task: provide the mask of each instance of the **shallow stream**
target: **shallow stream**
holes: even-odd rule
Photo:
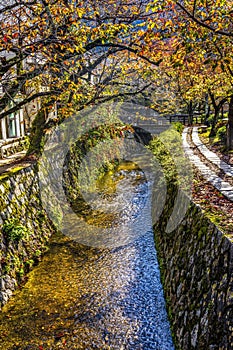
[[[155,248],[152,229],[147,229],[134,239],[119,246],[98,248],[81,244],[62,234],[58,234],[52,238],[50,248],[40,263],[29,273],[28,280],[24,286],[16,292],[14,296],[3,309],[0,315],[0,349],[4,350],[11,349],[33,350],[52,349],[83,349],[90,350],[94,349],[131,350],[170,350],[174,349],[171,337],[170,327],[168,323]],[[107,198],[110,206],[118,200],[127,196],[132,199],[131,205],[127,204],[117,215],[97,216],[93,219],[86,214],[86,220],[95,224],[100,219],[99,226],[112,223],[116,228],[117,234],[117,220],[130,223],[144,205],[145,199],[148,194],[148,184],[141,170],[127,164],[121,164],[114,172],[110,172],[102,178],[98,185],[102,195]]]

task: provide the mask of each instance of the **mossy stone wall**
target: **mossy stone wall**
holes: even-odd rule
[[[37,165],[35,164],[17,171],[10,173],[0,178],[0,206],[1,210],[0,217],[0,307],[5,304],[16,287],[25,281],[27,271],[40,259],[41,254],[45,251],[48,240],[54,229],[45,212],[42,206],[40,198],[40,191],[37,172]]]
[[[170,191],[170,199],[159,222],[155,228],[155,238],[165,296],[176,349],[185,350],[197,349],[202,350],[220,350],[233,349],[233,281],[232,277],[233,269],[233,243],[212,223],[208,220],[199,207],[192,203],[185,218],[176,230],[170,233],[165,233],[166,222],[169,217],[169,208],[174,198],[174,192]]]

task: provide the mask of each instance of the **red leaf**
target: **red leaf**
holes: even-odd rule
[[[55,335],[55,339],[58,340],[64,336],[64,334],[65,333],[61,332]]]

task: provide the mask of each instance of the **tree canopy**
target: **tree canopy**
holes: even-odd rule
[[[3,91],[0,100],[0,119],[40,97],[42,109],[49,112],[56,102],[58,108],[58,121],[70,116],[74,112],[90,105],[145,92],[148,88],[153,99],[152,106],[165,112],[172,106],[177,109],[177,102],[181,108],[190,108],[190,104],[201,103],[209,96],[208,102],[214,107],[230,101],[233,93],[232,83],[233,69],[233,1],[222,0],[214,1],[194,0],[190,1],[146,0],[89,0],[85,1],[67,0],[13,0],[7,3],[0,1],[1,30],[0,37],[0,71]],[[48,127],[45,119],[40,128]]]
[[[144,39],[145,23],[154,14],[146,12],[147,1],[126,1],[122,2],[108,1],[65,1],[59,0],[38,2],[27,0],[25,1],[14,1],[9,5],[2,6],[0,11],[2,18],[1,35],[0,39],[1,61],[0,70],[4,93],[0,100],[1,113],[0,118],[10,112],[3,109],[11,102],[14,104],[11,110],[15,110],[38,97],[46,97],[45,103],[48,107],[55,101],[59,101],[62,114],[68,114],[75,107],[81,108],[85,105],[98,101],[104,101],[111,97],[129,93],[133,94],[146,88],[146,81],[141,79],[146,70],[152,65],[157,65],[157,58],[154,54],[147,55],[143,49],[145,45]]]

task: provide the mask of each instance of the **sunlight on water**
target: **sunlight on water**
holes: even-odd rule
[[[153,237],[153,230],[144,230],[141,236],[118,247],[110,248],[95,248],[82,245],[65,236],[58,234],[53,237],[49,251],[45,255],[41,263],[29,274],[29,278],[24,287],[16,292],[14,296],[4,308],[0,316],[0,349],[4,350],[13,349],[78,349],[90,350],[94,349],[133,350],[170,350],[174,349],[167,317]],[[145,204],[146,197],[150,195],[149,191],[150,185],[141,170],[134,163],[121,163],[115,170],[104,175],[99,181],[97,186],[102,196],[107,198],[111,211],[92,218],[87,211],[85,220],[101,227],[103,220],[115,225],[116,241],[118,238],[119,222],[131,222]],[[114,214],[114,207],[118,208],[118,202],[126,199],[126,205],[120,213]],[[100,212],[101,208],[98,203],[93,203]]]

